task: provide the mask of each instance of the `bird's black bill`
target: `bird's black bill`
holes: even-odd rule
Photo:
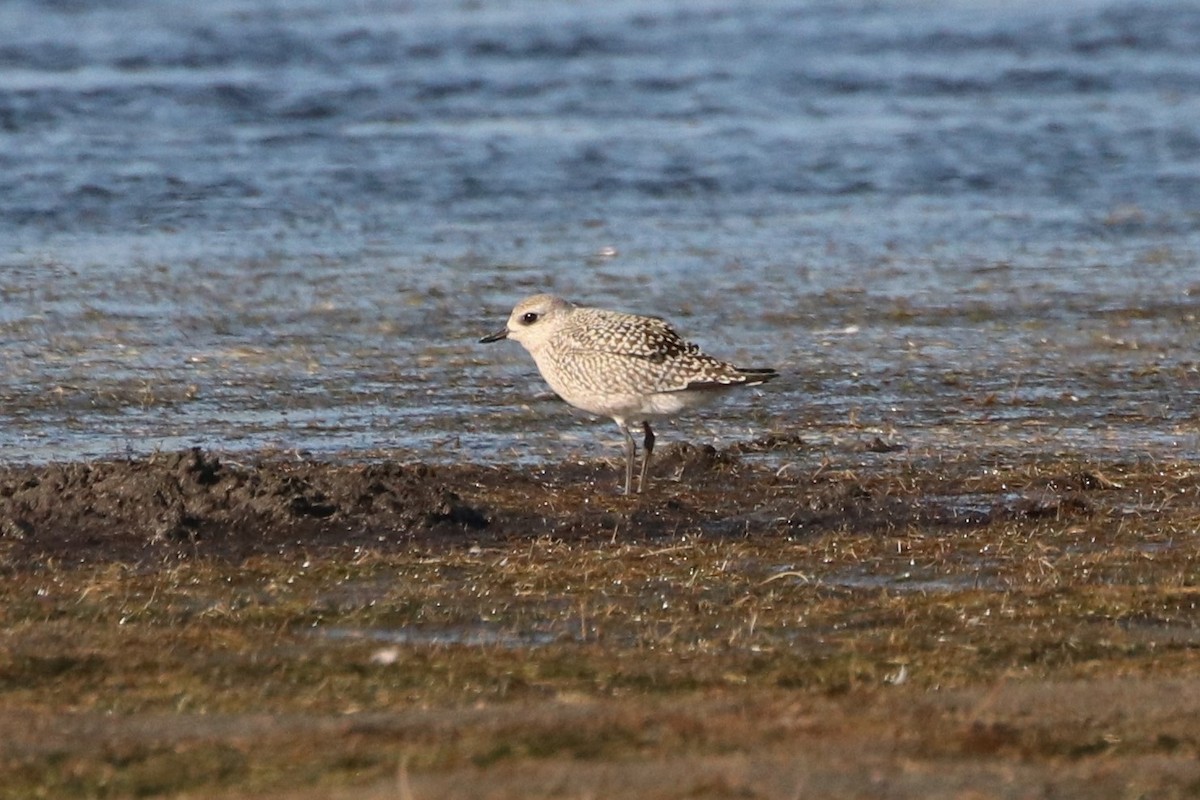
[[[506,328],[494,333],[483,337],[478,341],[481,343],[489,343],[501,340],[507,338],[508,332]]]

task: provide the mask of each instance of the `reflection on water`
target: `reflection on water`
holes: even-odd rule
[[[226,450],[290,449],[329,456],[528,461],[608,454],[616,431],[551,402],[520,348],[476,346],[522,295],[549,289],[583,301],[665,316],[717,355],[779,367],[785,378],[664,431],[664,438],[723,442],[796,431],[814,444],[813,460],[879,435],[907,446],[890,459],[964,448],[1200,455],[1200,373],[1196,342],[1200,270],[1200,9],[1185,2],[941,3],[652,3],[422,2],[337,8],[310,1],[189,3],[136,0],[113,7],[21,1],[0,8],[0,231],[0,452],[10,462],[118,455],[197,444]]]

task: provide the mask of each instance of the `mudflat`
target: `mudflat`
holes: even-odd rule
[[[1185,797],[1200,791],[1200,611],[1200,469],[1188,462],[1078,459],[1060,452],[1015,457],[895,451],[879,440],[862,444],[878,456],[849,467],[819,457],[797,436],[768,437],[723,448],[665,447],[646,495],[619,496],[615,461],[554,464],[541,468],[312,461],[189,450],[134,459],[0,468],[0,797],[593,797]]]

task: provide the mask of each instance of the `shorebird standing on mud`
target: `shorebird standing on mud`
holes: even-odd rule
[[[759,385],[777,376],[776,370],[765,368],[741,368],[704,354],[698,346],[683,339],[662,319],[576,305],[552,294],[539,294],[518,302],[509,318],[506,327],[480,340],[483,344],[509,338],[521,343],[532,356],[545,382],[567,403],[588,412],[612,418],[624,433],[626,461],[625,494],[631,494],[636,448],[629,424],[641,422],[644,433],[644,452],[636,491],[642,492],[655,439],[649,420],[666,418],[717,399],[734,387]]]

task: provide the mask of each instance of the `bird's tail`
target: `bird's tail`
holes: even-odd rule
[[[775,369],[767,368],[738,368],[738,372],[746,379],[745,385],[750,386],[758,385],[769,381],[779,376],[779,374]]]

